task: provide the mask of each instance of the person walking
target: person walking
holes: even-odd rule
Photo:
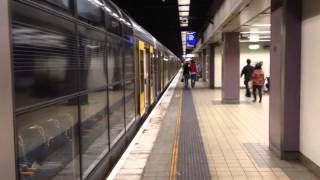
[[[196,81],[197,77],[197,69],[195,61],[192,59],[191,62],[191,69],[190,67],[191,73],[191,87],[194,88],[195,86]]]
[[[251,60],[249,59],[247,59],[247,65],[243,67],[241,74],[241,78],[244,74],[244,84],[246,89],[246,93],[245,96],[247,97],[251,97],[251,91],[250,93],[249,83],[251,79],[252,73],[254,69],[253,65],[252,67],[251,64]]]
[[[259,103],[263,102],[262,101],[262,88],[264,84],[265,79],[263,70],[262,69],[262,63],[258,63],[255,68],[252,74],[253,90],[253,94],[254,98],[253,102],[256,102],[257,97],[256,96],[256,90],[258,90],[259,94]]]
[[[185,89],[189,88],[188,87],[188,83],[190,75],[190,70],[189,63],[185,62],[183,66],[183,74],[185,86]]]

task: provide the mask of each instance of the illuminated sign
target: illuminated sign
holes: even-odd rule
[[[258,44],[249,44],[249,47],[248,45],[249,50],[256,50],[260,49],[260,45]]]
[[[194,32],[187,32],[186,35],[186,44],[187,48],[194,48],[196,45],[196,33]]]

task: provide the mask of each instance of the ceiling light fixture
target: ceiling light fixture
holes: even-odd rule
[[[254,24],[250,26],[257,27],[271,27],[271,24]]]
[[[269,34],[272,32],[270,31],[250,31],[246,32],[239,32],[242,34]]]

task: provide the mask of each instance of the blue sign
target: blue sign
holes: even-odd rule
[[[195,47],[197,42],[196,41],[196,33],[194,32],[187,32],[186,35],[186,44],[187,48],[193,48]]]

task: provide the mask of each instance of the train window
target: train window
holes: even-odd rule
[[[124,61],[124,65],[125,79],[131,79],[135,77],[134,68],[134,52],[133,45],[132,45],[125,41],[123,51]]]
[[[74,180],[79,179],[80,174],[79,151],[78,122],[77,99],[71,99],[59,104],[23,114],[16,117],[17,140],[18,144],[17,147],[18,151],[17,155],[20,179],[67,179]]]
[[[107,89],[101,89],[101,90],[89,93],[80,97],[80,101],[81,109],[80,107],[81,121],[81,132],[82,136],[81,141],[82,141],[81,146],[81,150],[82,170],[83,174],[82,176],[84,180],[93,168],[91,167],[95,167],[97,162],[99,162],[99,157],[106,155],[109,149],[108,142],[108,132],[107,109]]]
[[[132,26],[128,17],[124,14],[123,15],[123,37],[128,40],[128,41],[133,43],[133,31]]]
[[[15,82],[15,87],[16,107],[18,108],[23,107],[59,97],[75,92],[77,89],[77,71],[77,60],[75,54],[75,37],[73,37],[71,33],[67,35],[63,33],[58,33],[51,31],[44,30],[40,27],[17,24],[13,24],[12,29],[13,51],[14,70]]]
[[[123,37],[130,42],[133,42],[133,32],[132,28],[124,25],[123,28]]]
[[[115,18],[115,17],[110,16],[108,17],[107,18],[107,27],[108,31],[116,34],[121,35],[121,25],[120,21]]]
[[[103,26],[104,22],[102,9],[103,5],[104,4],[100,1],[102,0],[77,0],[77,11],[79,16],[86,19],[90,23],[97,26]]]
[[[121,35],[122,28],[121,23],[121,16],[118,11],[110,2],[107,1],[106,0],[104,9],[106,13],[106,16],[105,16],[107,24],[106,24],[108,31],[116,34]]]
[[[117,142],[119,138],[123,135],[125,127],[124,116],[124,99],[123,94],[124,96],[124,91],[123,82],[111,85],[108,86],[109,98],[109,113],[110,133],[110,139],[111,145],[112,145]]]
[[[80,90],[92,89],[98,89],[104,87],[106,87],[107,83],[107,78],[106,69],[107,65],[105,60],[106,48],[105,42],[89,39],[88,36],[97,37],[101,37],[101,40],[105,39],[104,35],[99,36],[97,33],[88,31],[83,31],[79,27],[80,35],[79,41],[80,63]]]
[[[123,78],[123,60],[122,55],[120,51],[120,43],[121,45],[120,39],[115,37],[109,36],[108,59],[107,58],[108,66],[108,83],[110,84],[119,83]]]
[[[44,0],[47,1],[49,3],[53,4],[61,8],[66,9],[70,9],[70,1],[68,0]]]
[[[134,121],[135,117],[135,95],[134,97],[135,88],[134,84],[135,80],[133,79],[129,80],[126,80],[125,83],[125,119],[127,127]]]

